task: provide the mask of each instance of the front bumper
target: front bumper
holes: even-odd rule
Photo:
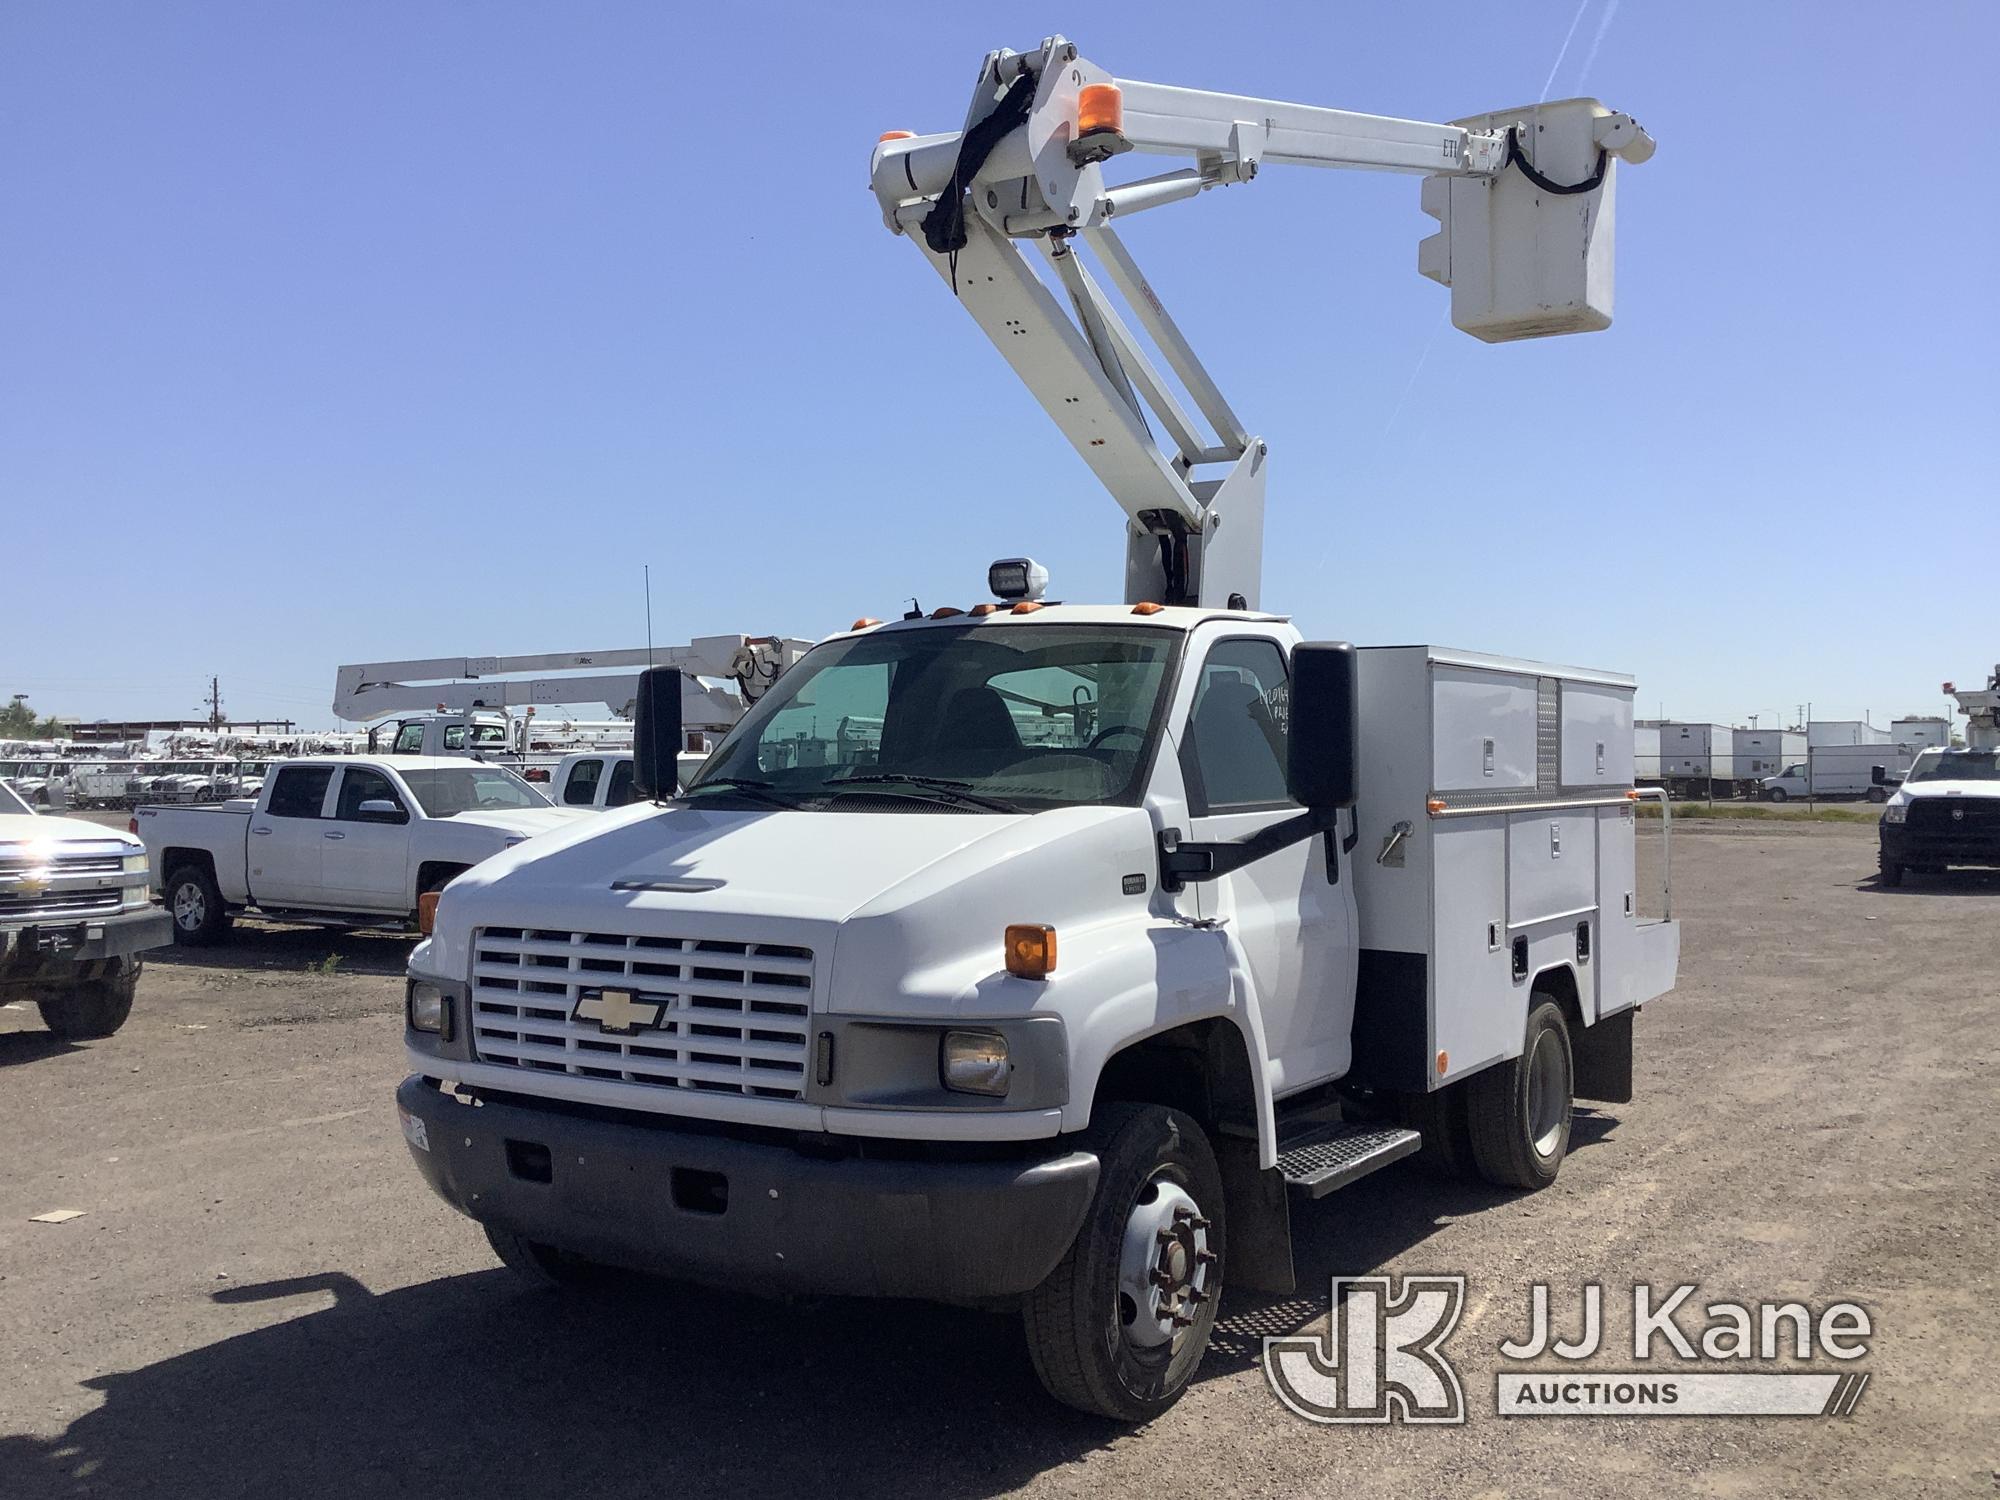
[[[1879,824],[1880,848],[1883,860],[1907,865],[1950,864],[2000,867],[2000,833],[1983,829],[1970,833],[1948,830],[1910,829],[1908,824]]]
[[[151,907],[128,912],[68,920],[57,917],[0,929],[0,969],[12,977],[67,968],[74,964],[122,957],[167,945],[172,941],[172,918],[161,908]]]
[[[416,1074],[402,1083],[396,1097],[414,1162],[438,1195],[473,1219],[605,1263],[764,1292],[906,1297],[949,1302],[981,1302],[1024,1293],[1045,1280],[1072,1243],[1095,1190],[1099,1160],[1090,1152],[1059,1149],[1001,1159],[908,1159],[810,1155],[778,1139],[752,1139],[488,1099],[473,1107]]]

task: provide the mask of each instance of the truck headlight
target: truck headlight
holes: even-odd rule
[[[147,854],[142,851],[137,853],[125,855],[122,861],[122,874],[130,876],[146,876],[149,868]]]
[[[406,1007],[408,1023],[412,1029],[436,1034],[446,1041],[452,1037],[452,1010],[448,996],[442,987],[430,981],[413,979],[408,982]]]
[[[1902,824],[1906,821],[1908,810],[1908,804],[1891,802],[1885,807],[1881,821],[1886,824]]]
[[[1006,1038],[993,1032],[952,1030],[943,1034],[940,1050],[940,1079],[947,1090],[997,1097],[1005,1096],[1009,1088],[1011,1067]]]

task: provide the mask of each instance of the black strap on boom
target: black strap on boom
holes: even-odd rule
[[[1540,173],[1529,161],[1520,148],[1518,127],[1509,127],[1507,164],[1515,165],[1532,184],[1543,191],[1557,195],[1571,195],[1592,192],[1602,185],[1607,171],[1608,153],[1600,146],[1593,175],[1577,183],[1566,185],[1557,183]]]
[[[921,224],[925,240],[932,253],[948,256],[956,295],[956,257],[968,241],[965,224],[966,198],[970,184],[1000,141],[1026,121],[1032,108],[1036,84],[1035,76],[1025,72],[1013,82],[990,114],[963,132],[952,177]]]

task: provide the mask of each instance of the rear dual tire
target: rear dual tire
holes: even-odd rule
[[[1528,1016],[1521,1056],[1488,1068],[1466,1080],[1466,1104],[1473,1157],[1481,1176],[1495,1185],[1536,1191],[1554,1182],[1567,1151],[1573,1115],[1574,1059],[1568,1028],[1561,1006],[1538,992]]]

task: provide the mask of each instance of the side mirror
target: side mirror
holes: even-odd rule
[[[1891,777],[1884,765],[1877,764],[1871,767],[1871,785],[1878,787],[1884,787],[1899,784],[1901,777]]]
[[[676,756],[682,741],[682,705],[681,672],[675,667],[653,667],[641,674],[636,702],[635,719],[633,788],[637,797],[657,802],[672,798],[676,791]]]
[[[360,820],[399,824],[407,821],[407,814],[393,799],[364,799],[359,805],[357,810]]]
[[[1354,646],[1345,642],[1307,642],[1293,649],[1288,715],[1287,786],[1292,799],[1310,811],[1327,812],[1352,806],[1356,800],[1358,767],[1357,664]]]

